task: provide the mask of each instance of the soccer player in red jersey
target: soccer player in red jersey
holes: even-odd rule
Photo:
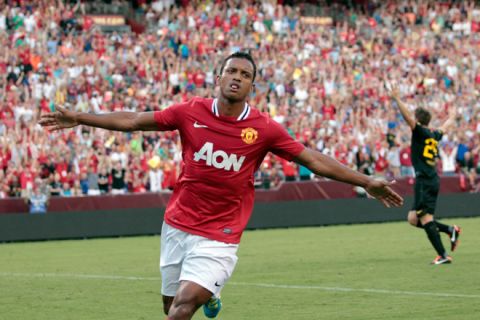
[[[69,128],[82,124],[111,130],[128,131],[179,130],[183,147],[182,156],[182,170],[166,210],[161,237],[161,254],[160,263],[164,309],[169,319],[190,319],[199,307],[203,305],[206,317],[215,317],[221,307],[219,293],[230,277],[237,261],[236,254],[242,233],[250,217],[254,201],[254,174],[267,153],[271,152],[287,160],[292,160],[308,168],[317,175],[363,187],[371,195],[388,207],[402,205],[403,199],[390,188],[391,182],[374,179],[346,167],[332,158],[307,148],[290,137],[286,130],[279,124],[247,103],[248,98],[254,86],[257,65],[248,53],[237,52],[227,57],[222,64],[217,80],[220,90],[219,98],[211,99],[196,97],[187,102],[173,105],[160,112],[116,112],[100,115],[74,112],[58,107],[56,112],[43,115],[39,123],[51,131]]]

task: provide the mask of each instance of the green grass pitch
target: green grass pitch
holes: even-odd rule
[[[480,319],[480,218],[443,220],[448,223],[456,223],[463,227],[460,246],[453,255],[454,263],[450,265],[433,266],[428,264],[435,255],[422,230],[411,228],[406,223],[394,223],[250,231],[245,232],[239,252],[239,262],[232,278],[221,294],[224,306],[218,319],[330,319]],[[162,313],[158,265],[160,244],[158,236],[144,237],[0,244],[0,320],[85,320],[100,319],[104,320],[165,319]],[[193,319],[205,319],[200,309]],[[447,238],[443,235],[444,243],[448,245]]]

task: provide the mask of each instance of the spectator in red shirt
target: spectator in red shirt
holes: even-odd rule
[[[325,120],[335,120],[336,109],[334,104],[332,102],[331,98],[327,97],[325,99],[325,103],[323,104],[321,108],[322,114]]]
[[[62,156],[59,162],[56,164],[55,169],[56,172],[59,173],[60,177],[60,181],[62,184],[68,182],[68,174],[70,171],[69,165],[67,161],[65,156]]]
[[[408,143],[402,143],[400,150],[400,173],[402,177],[414,177],[414,171],[411,159],[411,151],[410,147]]]
[[[378,154],[376,159],[374,168],[375,170],[375,175],[385,177],[387,172],[386,171],[388,168],[388,162],[385,157],[381,154]]]
[[[25,195],[32,190],[34,184],[34,180],[35,178],[31,169],[27,166],[21,171],[20,176],[20,184],[22,192]]]
[[[285,178],[285,181],[296,181],[298,177],[298,170],[296,165],[292,162],[286,161],[282,159],[282,167]]]

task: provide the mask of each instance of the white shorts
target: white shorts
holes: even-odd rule
[[[167,296],[175,296],[181,281],[191,281],[196,283],[210,291],[214,296],[218,297],[225,284],[231,276],[235,267],[238,258],[236,254],[238,249],[239,244],[230,244],[208,239],[204,237],[187,233],[167,225],[164,221],[162,228],[161,239],[160,269],[162,277],[162,295]]]

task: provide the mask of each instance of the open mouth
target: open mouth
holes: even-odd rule
[[[237,84],[234,83],[229,85],[231,86],[229,87],[231,91],[236,92],[240,89],[240,86]]]

